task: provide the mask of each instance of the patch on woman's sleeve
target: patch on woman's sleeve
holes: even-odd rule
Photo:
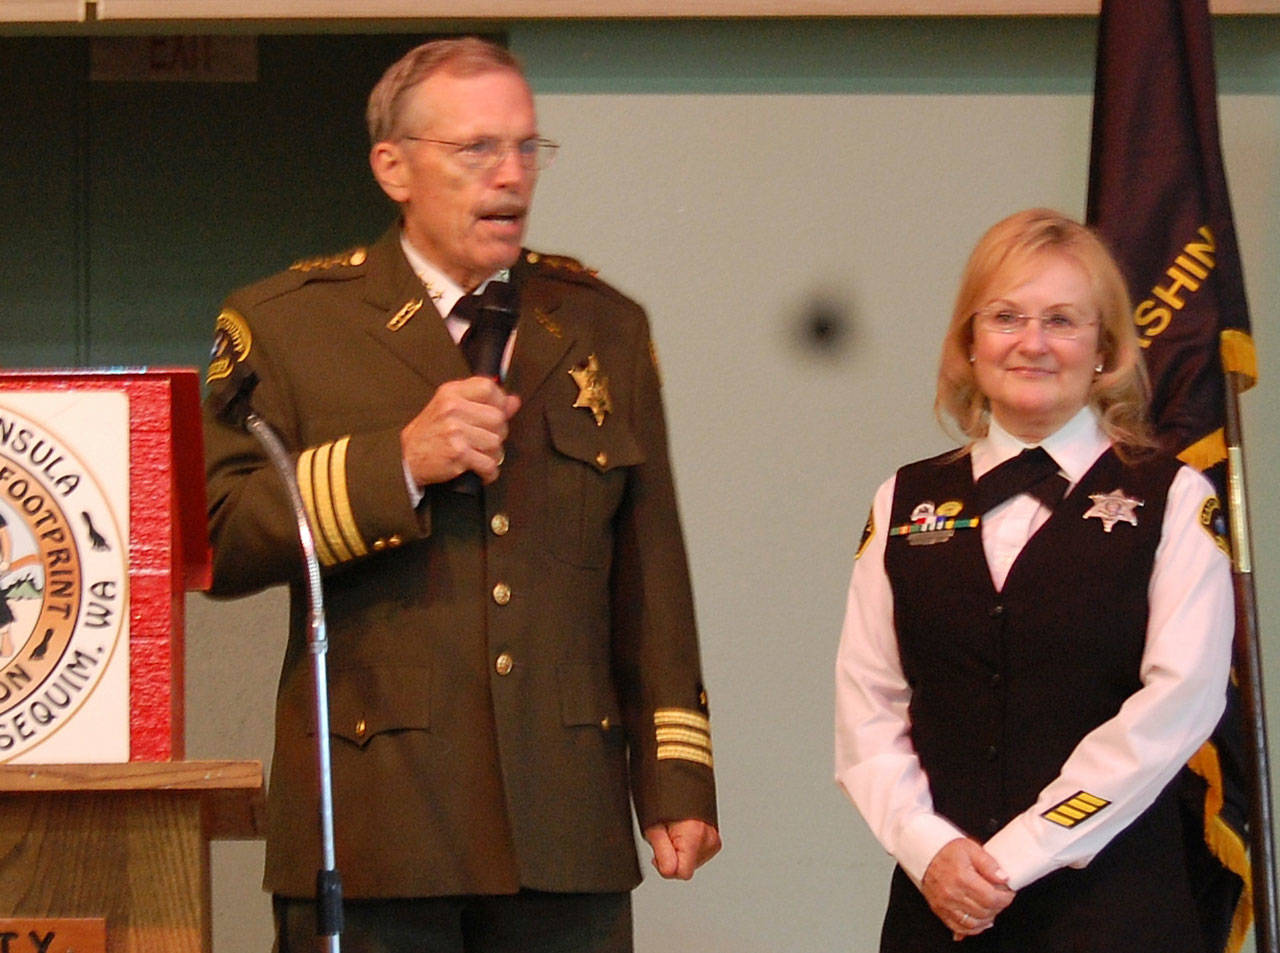
[[[1214,543],[1228,558],[1232,558],[1231,546],[1227,536],[1225,517],[1220,503],[1216,496],[1209,496],[1202,504],[1199,514],[1199,522],[1203,529],[1207,532]]]
[[[1066,828],[1071,828],[1087,820],[1101,811],[1111,803],[1107,800],[1083,791],[1080,791],[1044,812],[1042,816],[1051,822]]]
[[[874,516],[874,506],[869,513],[855,557],[855,560],[861,556],[874,536],[875,531]]]

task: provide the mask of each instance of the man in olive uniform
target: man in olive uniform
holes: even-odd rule
[[[258,375],[252,405],[290,448],[325,576],[337,864],[347,897],[342,947],[351,951],[630,951],[630,895],[640,878],[631,804],[662,876],[686,879],[719,849],[708,715],[652,344],[643,310],[570,259],[521,249],[535,178],[556,147],[538,135],[532,95],[515,60],[503,49],[465,38],[424,44],[390,68],[369,98],[372,172],[402,213],[398,225],[371,247],[305,263],[232,294],[221,314],[209,380],[214,394],[238,370]],[[300,549],[285,490],[251,437],[208,411],[206,421],[215,594],[241,594],[286,581],[292,588],[292,625],[279,688],[269,805],[265,886],[275,897],[278,950],[311,950],[315,931],[313,895],[319,858],[312,699]],[[472,373],[462,340],[476,313],[465,305],[498,281],[519,317],[496,370]]]

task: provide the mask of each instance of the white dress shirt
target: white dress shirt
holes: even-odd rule
[[[411,267],[422,282],[434,307],[444,319],[445,325],[455,343],[459,343],[470,326],[470,320],[451,315],[452,308],[467,292],[444,272],[430,262],[413,246],[402,232],[399,243]],[[425,495],[425,489],[417,484],[410,472],[408,461],[403,459],[402,464],[406,485],[412,504],[416,507]],[[513,328],[507,340],[500,366],[504,380],[508,370],[515,344],[516,332]],[[501,269],[481,283],[472,293],[480,294],[491,280],[509,280],[509,269]]]
[[[1082,867],[1145,810],[1211,732],[1224,708],[1235,611],[1228,559],[1199,521],[1202,505],[1214,492],[1206,478],[1187,466],[1177,473],[1170,488],[1148,591],[1149,615],[1140,672],[1142,687],[1127,699],[1118,713],[1084,737],[1036,801],[983,844],[1017,890],[1063,866]],[[854,565],[836,668],[835,775],[884,847],[918,886],[934,854],[949,841],[967,835],[934,810],[929,785],[911,742],[908,709],[911,691],[902,672],[893,622],[893,595],[884,565],[885,542],[896,479],[890,477],[876,492],[872,513],[874,532]],[[1033,497],[1024,492],[981,516],[982,547],[996,588],[1000,590],[1017,555],[1051,513]],[[1055,460],[1073,488],[1110,444],[1087,407],[1040,444]],[[973,445],[971,455],[975,479],[1028,446],[992,422],[989,434]],[[1112,805],[1086,823],[1068,829],[1043,819],[1042,812],[1083,790],[1107,799]]]

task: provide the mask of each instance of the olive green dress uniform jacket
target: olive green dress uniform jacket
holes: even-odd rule
[[[711,749],[685,552],[678,520],[659,385],[643,310],[569,259],[525,253],[512,272],[522,289],[517,338],[504,387],[524,402],[510,424],[501,476],[478,497],[433,485],[415,509],[405,484],[399,433],[445,381],[469,376],[469,368],[399,247],[397,228],[372,248],[308,263],[232,294],[221,315],[210,380],[214,387],[233,361],[244,361],[259,377],[252,404],[292,452],[324,570],[337,861],[348,897],[508,893],[521,888],[582,892],[628,890],[640,881],[631,816],[632,802],[641,826],[689,817],[716,823]],[[252,438],[206,413],[210,522],[214,551],[214,594],[236,595],[286,581],[291,587],[291,627],[278,691],[275,746],[268,800],[266,889],[289,896],[312,896],[319,856],[311,677],[301,551],[285,491]]]

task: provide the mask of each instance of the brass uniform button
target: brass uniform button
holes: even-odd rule
[[[367,257],[367,251],[363,248],[359,248],[352,253],[348,259],[348,263],[354,266],[358,266],[364,263]]]
[[[395,548],[401,545],[403,541],[401,537],[397,534],[388,538],[386,542],[389,548]]]
[[[606,731],[610,729],[611,725],[611,720],[607,716],[602,719],[600,724],[602,729]]]
[[[607,467],[609,459],[607,454],[604,450],[597,453],[595,460],[598,466],[603,469],[603,468]]]
[[[499,582],[493,587],[492,594],[494,600],[498,605],[505,606],[510,602],[511,596],[511,589],[507,584]]]
[[[507,534],[510,528],[510,524],[509,517],[504,513],[497,513],[490,519],[490,527],[495,536],[503,536]]]
[[[508,653],[504,652],[497,656],[495,663],[495,670],[499,676],[506,676],[512,671],[513,665],[512,657]]]
[[[372,542],[371,549],[376,552],[382,552],[387,546],[387,541],[380,538]]]
[[[362,718],[357,721],[355,728],[355,734],[358,739],[363,739],[367,733],[367,722]]]
[[[526,255],[527,262],[531,264],[537,264],[540,259],[539,253],[530,250]]]

